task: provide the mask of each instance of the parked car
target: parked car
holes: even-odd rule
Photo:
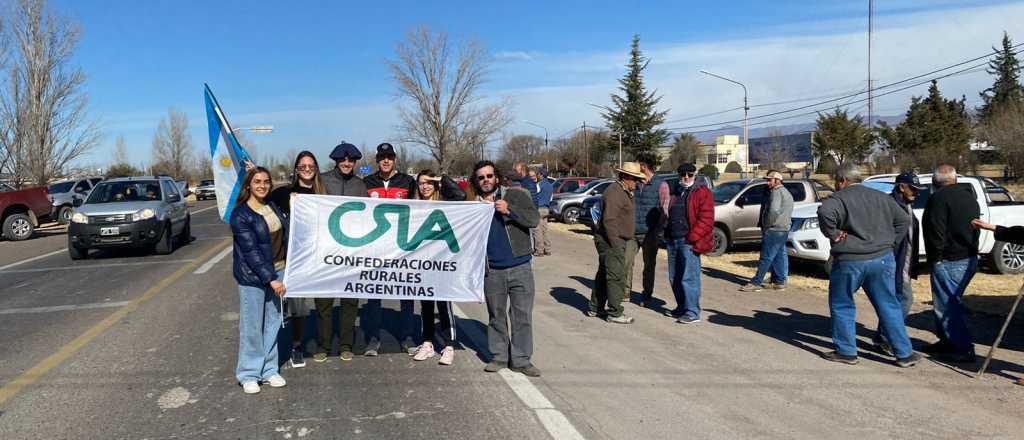
[[[132,177],[113,179],[100,183],[85,201],[77,201],[68,230],[68,252],[72,260],[87,258],[89,248],[136,247],[151,246],[156,254],[167,254],[173,251],[175,239],[184,245],[190,238],[190,216],[185,200],[173,179],[164,177]]]
[[[787,253],[793,259],[821,264],[827,273],[831,268],[830,242],[820,231],[817,219],[817,208],[821,203],[811,203],[794,210],[793,222],[787,243]],[[981,219],[989,223],[1007,226],[1024,225],[1024,202],[992,200],[984,182],[984,178],[959,176],[957,184],[970,186],[977,199],[981,213]],[[1024,246],[1016,245],[995,240],[991,231],[980,231],[979,251],[993,270],[1003,274],[1014,274],[1024,272]],[[931,194],[932,174],[919,175],[921,183],[927,187],[921,191],[912,206],[914,214],[921,220],[926,202]],[[891,192],[896,174],[887,174],[870,177],[864,181],[864,185],[886,192]],[[925,250],[922,244],[920,251],[919,260],[924,260]]]
[[[715,207],[714,248],[707,255],[718,256],[724,253],[735,244],[760,242],[762,233],[757,224],[762,202],[766,193],[767,183],[764,179],[744,179],[720,183],[713,191]],[[816,180],[804,179],[784,180],[784,187],[791,192],[794,202],[794,209],[806,204],[815,203],[833,192],[832,188],[825,184]]]
[[[592,177],[566,177],[556,179],[553,183],[553,194],[558,194],[564,192],[572,192],[588,183],[599,179]]]
[[[49,185],[48,190],[50,196],[51,202],[52,217],[62,224],[67,224],[70,220],[72,213],[75,199],[80,199],[85,200],[96,185],[104,179],[101,177],[89,177],[80,179],[61,181]]]
[[[41,220],[49,217],[51,212],[51,206],[46,187],[39,187],[16,190],[6,184],[4,189],[0,194],[0,233],[7,239],[13,241],[25,240],[31,236]]]
[[[578,222],[593,228],[595,223],[593,218],[594,206],[599,204],[603,198],[603,192],[594,196],[584,199],[582,205],[582,209],[578,218]],[[658,184],[662,181],[668,180],[671,190],[678,184],[678,175],[674,172],[659,172],[652,178],[652,182]],[[713,180],[709,177],[702,174],[698,174],[697,179],[710,189],[714,188]]]
[[[195,190],[196,200],[216,199],[216,196],[214,184],[214,180],[202,180],[196,188]]]
[[[564,192],[553,195],[552,199],[549,205],[549,217],[566,224],[573,224],[577,223],[582,207],[583,200],[594,195],[603,193],[606,187],[614,181],[610,179],[593,180],[584,186],[570,192]]]

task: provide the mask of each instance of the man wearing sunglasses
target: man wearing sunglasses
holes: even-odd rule
[[[352,144],[343,141],[332,150],[329,156],[336,164],[335,168],[321,175],[326,194],[338,196],[367,197],[367,188],[362,179],[355,175],[356,162],[362,158],[361,152]],[[340,307],[340,315],[339,328],[341,344],[340,360],[349,361],[353,358],[351,347],[354,337],[354,327],[356,318],[358,314],[358,299],[346,298],[338,299]],[[320,351],[314,354],[314,362],[323,362],[327,360],[327,353],[330,349],[332,313],[334,298],[318,298],[314,300],[318,315],[318,333],[326,346],[319,347]]]
[[[489,317],[487,333],[491,360],[485,368],[485,372],[498,372],[507,365],[512,370],[531,377],[541,376],[540,370],[531,363],[533,349],[532,328],[532,313],[535,294],[534,280],[531,263],[533,247],[529,230],[539,224],[539,214],[528,191],[522,188],[508,188],[498,185],[501,178],[493,162],[484,160],[477,163],[471,176],[471,184],[477,200],[494,204],[495,209],[490,228],[487,245],[487,269],[485,273],[484,291]]]

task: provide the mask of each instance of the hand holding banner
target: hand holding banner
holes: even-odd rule
[[[292,199],[287,262],[284,280],[288,297],[330,297],[384,299],[409,299],[466,302],[483,302],[483,284],[489,228],[495,205],[478,202],[452,202],[382,199],[316,195],[297,195]]]

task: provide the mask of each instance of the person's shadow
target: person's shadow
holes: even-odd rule
[[[831,339],[832,322],[830,317],[814,314],[810,314],[786,307],[778,308],[779,313],[755,310],[753,316],[732,315],[716,309],[704,309],[709,313],[707,320],[712,323],[720,325],[739,327],[773,338],[816,355],[820,355],[834,349]],[[856,329],[858,340],[859,357],[884,362],[891,362],[887,359],[875,353],[875,348],[863,339],[870,339],[873,333],[857,322]]]
[[[559,286],[550,288],[549,295],[559,303],[572,307],[582,313],[586,313],[589,309],[589,296],[572,287]],[[569,278],[579,283],[586,289],[592,289],[595,282],[591,279],[578,276],[570,276]]]

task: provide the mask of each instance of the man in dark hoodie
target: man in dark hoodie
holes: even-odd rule
[[[904,319],[906,318],[913,303],[912,280],[918,278],[918,272],[916,264],[919,256],[920,242],[919,222],[913,212],[913,204],[919,193],[925,188],[914,173],[908,172],[896,176],[895,185],[891,194],[893,198],[907,214],[912,223],[895,249],[896,271],[895,291],[901,303]],[[893,356],[892,347],[885,338],[881,323],[880,322],[873,340],[880,352]]]
[[[361,152],[352,144],[343,141],[334,148],[329,157],[336,162],[336,167],[330,171],[321,174],[325,190],[328,195],[366,197],[366,187],[363,181],[354,173],[356,164],[362,156]],[[334,298],[318,298],[314,300],[317,311],[318,348],[314,355],[314,362],[323,362],[327,360],[328,352],[331,348],[331,341],[333,324],[332,313]],[[352,347],[354,340],[354,327],[356,318],[358,314],[358,299],[340,298],[340,319],[339,323],[340,339],[340,360],[349,361],[353,359]]]
[[[977,270],[977,253],[979,241],[979,232],[970,226],[972,221],[980,217],[980,208],[970,186],[957,184],[956,169],[950,165],[941,165],[934,170],[932,183],[935,190],[927,202],[922,219],[927,259],[931,267],[931,281],[936,328],[935,333],[940,340],[922,350],[927,353],[947,357],[954,362],[974,363],[975,353],[961,297]]]
[[[905,212],[891,196],[859,184],[862,179],[856,164],[841,164],[835,175],[836,192],[822,202],[818,210],[818,219],[821,232],[830,239],[833,262],[829,287],[829,303],[833,327],[832,335],[836,350],[822,354],[826,360],[849,364],[858,364],[856,332],[856,306],[852,295],[862,287],[875,309],[885,334],[892,346],[899,366],[905,368],[915,366],[921,356],[914,352],[905,328],[901,305],[895,291],[895,260],[893,252],[906,233],[910,220]]]

